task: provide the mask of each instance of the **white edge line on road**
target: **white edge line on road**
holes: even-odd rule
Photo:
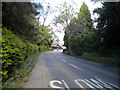
[[[76,66],[72,64],[70,64],[71,66],[79,70],[83,70],[81,69]]]
[[[64,83],[65,87],[66,88],[68,89],[66,90],[70,90],[69,86],[67,84],[64,80],[60,80]]]

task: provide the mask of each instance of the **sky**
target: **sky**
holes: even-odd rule
[[[72,6],[75,7],[77,13],[78,11],[79,13],[79,10],[83,2],[85,2],[87,5],[89,9],[91,14],[91,17],[94,21],[94,18],[97,18],[99,16],[97,14],[93,14],[93,11],[95,8],[102,7],[102,6],[101,2],[96,2],[96,3],[89,0],[72,0],[72,1],[76,3],[76,6]],[[48,4],[49,2],[49,4],[52,8],[53,10],[57,9],[54,7],[57,6],[64,2],[66,2],[72,5],[72,4],[71,0],[39,0],[34,0],[34,2],[39,2],[44,6],[42,7],[46,7]],[[61,30],[61,32],[57,32],[55,31],[61,29],[59,27],[56,27],[52,25],[52,27],[51,25],[53,32],[54,30],[55,35],[58,36],[58,37],[60,41],[59,43],[62,44],[64,44],[63,38],[64,36],[64,29],[63,31]],[[59,12],[55,12],[50,14],[49,14],[48,18],[45,24],[48,25],[53,19],[53,18],[59,14]]]

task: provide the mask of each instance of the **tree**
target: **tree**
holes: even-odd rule
[[[71,19],[75,16],[76,13],[74,7],[72,7],[76,4],[73,2],[73,5],[68,4],[70,3],[64,2],[62,5],[61,3],[59,8],[58,6],[58,10],[60,14],[59,15],[55,17],[55,22],[54,23],[55,25],[60,24],[65,28],[69,23]]]
[[[52,36],[49,29],[44,25],[45,21],[44,21],[42,25],[38,25],[38,20],[37,22],[36,16],[40,15],[41,14],[40,11],[44,12],[43,11],[43,8],[39,2],[38,4],[27,2],[8,2],[10,3],[4,2],[3,5],[3,27],[5,27],[9,29],[19,36],[31,42],[32,43],[36,44],[40,43],[45,45],[46,42],[48,46],[48,42],[50,43],[49,39],[51,39],[51,35]]]
[[[70,25],[67,25],[64,39],[65,41],[65,45],[67,45],[68,49],[70,54],[80,54],[80,55],[85,51],[89,51],[87,50],[89,49],[85,48],[89,46],[85,45],[85,41],[87,45],[87,42],[90,41],[90,40],[87,40],[87,37],[90,37],[89,32],[93,32],[93,25],[90,12],[86,4],[84,3],[83,3],[78,14],[77,13],[77,18],[73,17],[69,24]],[[66,38],[67,37],[69,38]]]
[[[87,5],[84,3],[83,3],[78,14],[77,21],[78,25],[79,23],[80,29],[81,34],[82,33],[86,32],[93,31],[93,25],[90,12]]]
[[[39,22],[39,25],[45,26],[49,27],[53,22],[53,20],[51,20],[51,22],[47,25],[45,25],[47,20],[48,20],[49,15],[52,13],[54,13],[54,9],[53,11],[52,8],[49,4],[49,3],[44,2],[44,7],[38,11],[40,11],[40,12],[37,17]]]
[[[3,5],[2,8],[3,9],[2,12],[3,12],[2,15],[2,26],[7,28],[14,32],[15,34],[20,35],[24,38],[33,42],[34,42],[34,38],[35,34],[34,35],[34,30],[36,30],[34,26],[37,24],[35,15],[38,15],[39,12],[37,12],[36,8],[39,8],[37,7],[38,5],[30,3],[31,2],[12,2],[6,3],[8,2],[3,2],[2,5]],[[41,4],[40,6],[39,4],[40,8],[42,8]]]
[[[67,38],[68,39],[66,40],[70,40],[70,33],[67,29],[69,25],[69,24],[72,19],[76,14],[75,9],[73,6],[76,4],[73,2],[73,5],[71,5],[66,2],[62,3],[64,4],[60,4],[60,6],[58,10],[59,10],[60,14],[56,17],[55,18],[55,22],[53,23],[57,26],[60,25],[64,28],[65,32],[67,35],[66,39]],[[68,46],[66,47],[70,48],[70,43],[69,42],[69,41],[68,42],[69,44],[67,44]],[[68,49],[70,50],[72,49]],[[60,30],[59,29],[59,31],[60,31]],[[69,33],[69,34],[68,35],[68,33]]]
[[[50,29],[46,26],[41,26],[43,25],[35,27],[40,31],[35,32],[37,33],[36,40],[37,45],[44,45],[49,47],[49,45],[50,47],[53,41],[52,38],[52,33],[50,33]]]
[[[107,55],[109,51],[109,53],[113,54],[111,53],[115,53],[115,51],[118,53],[120,49],[119,50],[120,43],[119,45],[120,39],[119,40],[120,36],[120,33],[118,27],[119,29],[120,23],[120,2],[105,2],[104,4],[103,2],[103,7],[101,8],[95,9],[94,12],[98,14],[99,14],[99,18],[97,20],[98,23],[97,28],[97,35],[98,39],[103,39],[103,40],[102,44],[100,48],[102,49],[102,53],[104,52],[108,52],[106,53]],[[100,43],[100,40],[99,41]],[[110,52],[111,51],[113,52]]]

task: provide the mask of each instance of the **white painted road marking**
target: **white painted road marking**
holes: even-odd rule
[[[62,59],[61,60],[65,62],[67,61],[63,59]]]
[[[60,58],[59,56],[58,58]]]
[[[75,79],[75,83],[81,88],[85,88],[77,81],[79,80],[80,81],[82,80],[78,79],[76,81]]]
[[[70,64],[71,66],[79,70],[83,70],[81,69],[76,66],[72,64]]]
[[[92,79],[83,79],[85,80],[81,79],[78,79],[74,80],[75,82],[80,88],[85,89],[87,88],[85,87],[88,87],[94,90],[99,89],[97,88],[101,89],[106,90],[109,88],[111,90],[120,90],[120,88],[116,86],[106,82],[106,83],[97,78],[98,79],[94,78],[96,79],[90,78]],[[64,90],[67,90],[65,89],[70,90],[70,88],[67,83],[63,80],[59,81],[60,80],[54,80],[50,82],[50,86],[53,88],[60,88]],[[65,86],[62,86],[64,87],[57,86],[54,84],[57,83]]]
[[[112,84],[107,82],[105,83],[95,76],[96,80],[97,80],[103,84],[106,88],[112,88],[112,87],[116,88],[120,90],[120,88]]]
[[[96,84],[99,88],[105,88],[101,86],[98,81],[97,81],[93,79],[89,79]]]
[[[54,83],[57,83],[62,84],[62,82],[58,80],[52,80],[54,81],[50,81],[50,86],[53,88],[62,88],[64,87],[55,86]]]
[[[58,89],[66,90],[67,89],[67,90],[70,90],[69,86],[67,84],[64,80],[59,81],[59,80],[52,80],[52,81],[50,81],[50,86],[51,88],[58,88]],[[64,84],[65,87],[56,86],[56,85],[54,85],[54,83],[58,83],[58,84]],[[65,89],[65,88],[67,88]],[[61,82],[62,81],[62,82]]]
[[[116,89],[120,90],[120,88],[110,83],[107,83],[113,87],[118,88]]]
[[[96,80],[97,80],[104,85],[104,87],[108,88],[112,88],[112,87],[102,81],[95,76]]]
[[[79,82],[84,82],[87,86],[89,86],[90,88],[92,88],[92,89],[95,88],[85,81],[85,80],[82,80],[82,79],[77,79],[75,80],[76,84],[78,84],[78,86],[82,88]],[[80,81],[78,82],[78,81]]]
[[[67,84],[64,80],[60,80],[64,83],[65,87],[66,88],[68,89],[66,90],[70,90],[69,86]]]
[[[90,84],[94,86],[96,88],[100,88],[100,87],[86,79],[84,80],[86,81]]]

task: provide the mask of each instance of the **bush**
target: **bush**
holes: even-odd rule
[[[22,39],[14,34],[9,30],[8,30],[5,28],[1,29],[0,28],[0,32],[2,32],[2,41],[1,39],[2,46],[1,51],[2,51],[1,55],[2,59],[2,70],[1,75],[2,73],[2,78],[3,82],[7,80],[7,79],[11,77],[11,73],[17,68],[19,68],[19,67],[24,61],[28,56],[29,54],[34,53],[38,51],[38,46],[30,43]]]
[[[39,46],[39,51],[41,52],[50,50],[51,49],[47,46],[41,45],[43,46]]]
[[[95,52],[90,53],[84,52],[82,56],[83,57],[100,57],[101,55]]]

